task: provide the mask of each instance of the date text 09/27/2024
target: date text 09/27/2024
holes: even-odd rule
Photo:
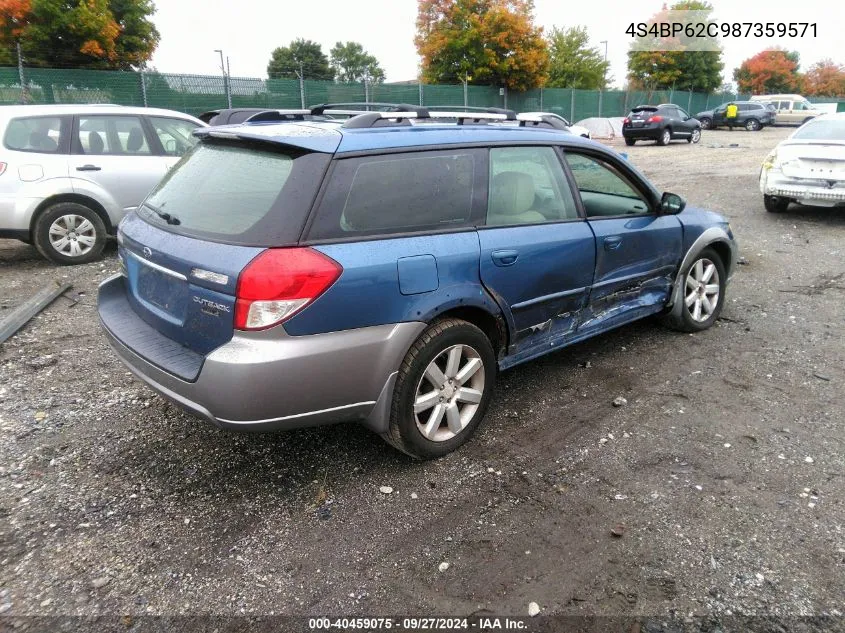
[[[452,631],[477,630],[482,631],[507,630],[527,632],[529,618],[491,617],[404,617],[400,618],[382,617],[351,617],[347,618],[327,617],[308,618],[308,628],[312,630],[354,630],[359,629],[368,631],[393,629],[407,631]]]

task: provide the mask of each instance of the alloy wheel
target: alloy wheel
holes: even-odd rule
[[[715,264],[709,258],[701,258],[691,267],[686,278],[685,293],[685,305],[693,320],[700,323],[708,320],[714,313],[719,303],[720,295],[720,283],[719,274]]]
[[[471,346],[458,344],[447,348],[433,359],[426,369],[416,389],[413,410],[417,427],[421,434],[430,441],[439,442],[447,441],[460,433],[472,420],[482,399],[485,382],[485,368],[480,354]]]
[[[79,257],[89,253],[96,243],[96,230],[93,224],[83,216],[74,214],[66,214],[55,219],[49,228],[49,238],[51,246],[58,252],[69,257]]]

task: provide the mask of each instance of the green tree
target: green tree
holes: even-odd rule
[[[419,0],[416,45],[422,60],[422,79],[432,83],[457,83],[467,79],[469,83],[487,85],[503,85],[516,90],[525,90],[544,85],[548,75],[549,58],[547,45],[542,35],[542,28],[533,25],[533,0]]]
[[[597,49],[589,46],[589,37],[585,27],[573,27],[565,30],[554,27],[548,37],[550,55],[549,78],[546,84],[548,87],[563,88],[571,88],[593,90],[604,88],[608,82],[607,73],[609,65]]]
[[[330,65],[334,72],[334,77],[336,81],[343,83],[360,82],[366,79],[371,82],[380,83],[384,82],[384,73],[377,59],[365,51],[360,43],[350,41],[345,43],[337,42],[330,52]]]
[[[116,48],[118,67],[122,70],[128,70],[143,67],[152,56],[160,40],[160,34],[149,18],[155,13],[155,7],[152,0],[110,0],[110,7],[115,21],[122,31],[116,41]]]
[[[667,89],[672,88],[710,92],[722,85],[722,72],[724,68],[721,50],[685,50],[676,39],[664,38],[668,48],[675,44],[676,50],[639,50],[636,42],[628,53],[628,76],[632,85],[650,89]],[[649,25],[657,23],[678,21],[669,17],[673,11],[698,11],[697,21],[708,20],[714,8],[707,2],[699,0],[682,0],[669,7],[665,6],[649,20]]]
[[[150,19],[155,10],[152,0],[31,0],[15,3],[26,11],[16,13],[14,24],[10,22],[11,13],[0,10],[0,44],[11,49],[19,39],[26,64],[30,66],[106,69],[128,69],[140,67],[150,59],[159,41],[159,34]]]
[[[329,66],[329,62],[320,45],[314,41],[298,38],[286,47],[278,47],[272,53],[267,67],[268,77],[272,79],[297,79],[297,73],[301,71],[306,79],[329,80],[333,79],[334,74]]]

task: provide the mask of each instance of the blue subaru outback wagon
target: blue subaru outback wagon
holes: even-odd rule
[[[608,148],[560,129],[548,117],[508,112],[435,112],[409,105],[377,110],[322,106],[302,113],[301,120],[203,128],[195,132],[200,141],[120,226],[118,236],[121,272],[100,284],[98,309],[107,337],[121,359],[136,375],[166,397],[222,428],[265,431],[357,420],[417,459],[439,457],[463,445],[478,427],[489,404],[497,372],[649,315],[662,314],[671,326],[691,333],[709,328],[719,316],[736,259],[736,245],[728,222],[710,211],[688,208],[678,195],[658,192],[630,163]]]

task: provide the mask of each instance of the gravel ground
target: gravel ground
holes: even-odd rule
[[[841,615],[845,610],[845,470],[843,304],[845,285],[845,211],[799,207],[778,215],[765,213],[756,183],[760,161],[789,130],[767,129],[757,133],[706,131],[699,145],[615,144],[659,186],[729,217],[744,257],[728,293],[728,303],[717,326],[696,336],[673,333],[650,319],[506,372],[478,437],[460,451],[436,462],[414,463],[355,425],[258,435],[225,433],[178,410],[131,377],[105,343],[95,316],[96,283],[117,269],[113,246],[100,263],[72,268],[53,268],[23,243],[0,240],[0,316],[54,278],[74,283],[70,296],[61,297],[0,349],[0,613],[8,615],[187,614],[526,614],[534,601],[542,614],[608,616]]]

